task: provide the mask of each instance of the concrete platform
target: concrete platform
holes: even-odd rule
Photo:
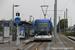
[[[0,44],[9,43],[10,45],[10,40],[7,40],[3,42],[1,41],[0,40]]]
[[[11,34],[9,38],[4,38],[4,40],[2,36],[0,36],[0,44],[9,43],[10,43],[11,39],[12,41],[12,36]]]
[[[75,37],[71,36],[69,36],[67,37],[75,41]]]
[[[34,38],[30,38],[30,39],[23,41],[23,44],[25,44],[30,42],[34,40]]]
[[[20,40],[20,42],[21,44],[17,47],[16,42],[17,41],[13,41],[11,40],[9,45],[9,43],[1,44],[0,45],[0,50],[17,50],[17,49],[19,46],[19,49],[22,49],[23,43],[24,41],[25,43],[29,41],[29,40],[32,41],[34,39],[30,37],[31,38],[28,38],[24,40]],[[9,41],[5,41],[3,42],[7,42]]]

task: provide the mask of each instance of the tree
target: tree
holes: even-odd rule
[[[3,31],[3,26],[0,26],[0,31]]]
[[[60,29],[64,29],[64,19],[61,19],[60,22]],[[68,28],[68,21],[69,20],[65,19],[65,28]],[[58,21],[57,28],[57,33],[59,30],[59,23]]]
[[[29,23],[33,23],[35,21],[28,21]]]

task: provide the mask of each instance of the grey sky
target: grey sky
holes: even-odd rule
[[[15,12],[14,15],[16,18],[15,13],[18,11],[19,12],[21,13],[21,16],[20,17],[22,18],[22,20],[26,20],[29,21],[29,15],[32,15],[35,19],[40,19],[40,18],[43,18],[43,15],[41,10],[41,7],[40,6],[43,5],[44,3],[43,3],[43,0],[0,0],[0,21],[2,19],[8,20],[12,18],[12,6],[13,4],[18,4],[18,5],[21,5],[19,7],[15,7]],[[74,12],[75,12],[75,6],[74,5],[75,5],[75,0],[69,0],[69,1],[66,7],[65,6],[68,0],[57,0],[58,1],[58,10],[64,10],[65,12],[66,8],[68,8],[68,17],[71,17],[71,18],[69,18],[69,26],[74,25],[75,22],[74,21],[75,21],[75,17],[74,16],[75,16],[75,13]],[[54,10],[54,2],[55,0],[44,0],[45,1],[45,4],[49,6],[48,10]],[[48,11],[48,15],[47,18],[49,18],[52,17],[52,19],[53,19],[53,15],[50,15],[50,14],[53,14],[53,12],[50,11]],[[63,11],[62,12],[60,11],[60,12],[58,12],[58,14],[63,14]],[[58,17],[61,15],[58,15]],[[63,18],[64,16],[61,16]],[[71,22],[71,20],[73,21]],[[22,14],[24,14],[22,15]],[[53,20],[52,21],[53,22]],[[65,7],[65,8],[64,7]],[[63,9],[64,8],[64,9]],[[57,18],[58,19],[58,18]],[[72,19],[71,18],[72,18]]]

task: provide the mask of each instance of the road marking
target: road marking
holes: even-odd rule
[[[64,48],[66,47],[65,46],[61,40],[57,37],[57,38],[64,49],[64,50],[68,50]]]
[[[50,50],[50,41],[47,46],[46,50]]]
[[[31,47],[35,44],[35,42],[33,43],[23,50],[26,50]]]

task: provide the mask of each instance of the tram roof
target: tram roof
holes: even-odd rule
[[[38,22],[49,22],[51,20],[47,19],[38,19],[34,21]]]

